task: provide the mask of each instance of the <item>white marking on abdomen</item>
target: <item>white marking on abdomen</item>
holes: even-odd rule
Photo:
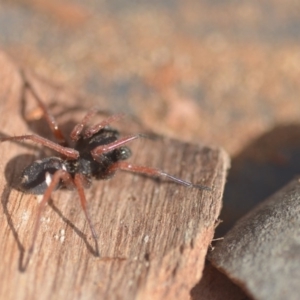
[[[49,172],[46,172],[45,177],[45,181],[48,187],[50,185],[52,181],[52,177]]]

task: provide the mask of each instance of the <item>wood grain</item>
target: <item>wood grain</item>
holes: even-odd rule
[[[226,173],[229,163],[228,155],[219,148],[196,144],[189,144],[161,137],[155,139],[139,141],[131,145],[134,154],[131,160],[137,164],[158,167],[173,175],[193,182],[212,187],[212,191],[203,191],[193,188],[188,188],[172,183],[127,173],[119,173],[109,181],[96,181],[86,193],[92,219],[99,237],[101,257],[95,257],[92,237],[80,206],[77,194],[73,191],[58,191],[53,194],[52,200],[44,211],[34,253],[26,272],[21,271],[31,239],[32,231],[40,197],[19,192],[16,188],[21,170],[35,159],[50,154],[34,144],[8,143],[1,143],[0,173],[0,191],[2,208],[0,228],[0,252],[1,258],[0,275],[1,281],[0,298],[13,299],[48,299],[52,298],[77,299],[188,299],[192,288],[201,277],[205,256],[214,232],[215,223],[219,215]],[[0,116],[1,135],[16,135],[33,132],[52,138],[43,120],[27,120],[28,113],[36,106],[34,100],[24,90],[19,68],[2,53],[0,53]],[[27,76],[47,105],[53,110],[64,130],[69,130],[86,112],[83,108],[89,107],[93,101],[27,72]],[[144,129],[133,120],[126,120],[120,125],[125,132],[136,132],[137,128]],[[96,103],[105,109],[110,105],[99,99]]]

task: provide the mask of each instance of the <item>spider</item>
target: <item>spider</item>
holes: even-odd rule
[[[63,187],[76,189],[79,195],[81,205],[90,229],[95,245],[95,253],[99,256],[97,236],[87,208],[87,202],[84,192],[84,188],[90,187],[93,178],[97,180],[107,179],[112,177],[116,171],[121,170],[142,174],[152,177],[164,177],[176,183],[190,187],[194,187],[203,190],[212,190],[208,187],[194,184],[166,173],[159,169],[143,166],[135,165],[125,161],[131,156],[131,150],[125,144],[144,136],[140,134],[130,135],[120,138],[117,130],[110,127],[111,123],[117,121],[123,117],[123,114],[119,114],[113,115],[92,126],[86,126],[92,117],[99,111],[93,107],[73,129],[70,134],[70,139],[73,145],[69,145],[52,114],[49,111],[30,83],[25,80],[25,88],[29,89],[35,99],[57,142],[54,142],[50,140],[34,134],[0,138],[0,142],[9,141],[29,141],[46,147],[55,151],[60,156],[53,156],[35,161],[23,170],[20,185],[20,189],[26,192],[39,195],[43,195],[42,201],[40,202],[36,220],[34,226],[32,238],[25,266],[27,266],[32,255],[39,228],[41,216],[47,202],[49,201],[53,191]]]

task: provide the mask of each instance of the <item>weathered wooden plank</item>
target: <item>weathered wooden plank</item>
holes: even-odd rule
[[[1,143],[0,173],[5,175],[0,177],[0,189],[2,207],[0,233],[1,240],[0,247],[1,262],[0,271],[1,282],[0,298],[13,299],[49,299],[55,297],[72,299],[187,299],[191,289],[200,279],[206,253],[214,232],[214,226],[219,214],[226,173],[229,163],[228,155],[221,149],[198,144],[189,144],[161,137],[152,140],[137,141],[131,145],[134,154],[131,160],[138,164],[161,168],[168,173],[193,182],[212,187],[212,191],[204,191],[127,173],[118,173],[112,180],[95,182],[86,194],[92,219],[99,237],[101,257],[95,257],[92,238],[75,192],[63,190],[54,193],[50,204],[46,208],[42,218],[34,253],[28,267],[24,273],[20,271],[30,243],[40,197],[25,194],[15,189],[22,169],[35,159],[49,154],[39,147],[31,144]],[[1,135],[17,135],[34,131],[40,134],[49,135],[46,124],[38,120],[28,120],[36,102],[27,94],[23,94],[22,81],[18,68],[1,52],[0,57],[0,116]],[[50,106],[65,130],[70,129],[87,111],[77,107],[88,107],[91,103],[61,87],[57,86],[28,73],[28,77],[31,83],[42,96],[46,104]],[[144,129],[131,120],[124,120],[120,125],[125,132],[135,132]],[[106,108],[110,106],[99,100],[98,105]]]

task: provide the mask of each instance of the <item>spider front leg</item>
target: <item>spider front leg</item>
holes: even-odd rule
[[[121,170],[140,174],[145,175],[152,177],[164,177],[174,182],[184,186],[197,188],[201,190],[206,190],[210,191],[213,190],[209,187],[196,184],[189,182],[173,176],[158,169],[149,167],[133,165],[127,162],[125,162],[119,161],[110,166],[107,171],[108,173],[112,173],[118,170]]]
[[[91,153],[94,159],[97,160],[100,155],[101,157],[101,154],[109,152],[122,146],[128,143],[129,142],[144,136],[143,134],[137,134],[135,135],[131,135],[117,140],[111,143],[104,145],[99,146],[92,150]]]
[[[105,119],[99,123],[95,125],[88,127],[85,131],[83,135],[84,138],[88,138],[95,134],[105,127],[113,122],[118,120],[125,116],[122,114],[117,114],[109,117]],[[81,135],[85,125],[89,122],[92,117],[98,112],[98,108],[92,108],[83,118],[81,122],[76,125],[75,126],[72,131],[70,135],[70,138],[74,141],[78,141]]]
[[[106,126],[111,124],[111,123],[119,120],[125,116],[124,114],[115,114],[105,119],[101,122],[93,126],[91,126],[88,128],[86,130],[84,134],[84,138],[88,138],[92,136],[97,133]]]
[[[63,170],[59,170],[54,173],[52,177],[51,177],[50,173],[46,172],[45,175],[45,179],[46,181],[50,179],[48,187],[45,192],[42,201],[40,202],[38,211],[34,227],[32,239],[30,247],[28,251],[28,255],[24,265],[24,269],[25,271],[27,267],[31,257],[33,253],[34,247],[36,240],[40,224],[41,217],[45,207],[46,203],[48,203],[50,199],[52,192],[54,191],[61,180],[68,186],[72,185],[74,186],[73,180],[71,176],[67,171]]]
[[[37,144],[39,144],[49,148],[63,155],[68,158],[75,159],[79,158],[79,153],[77,150],[60,145],[53,142],[38,135],[33,134],[31,135],[25,135],[10,137],[0,138],[0,142],[11,141],[21,141],[27,140],[31,141]]]
[[[28,88],[36,100],[39,106],[43,113],[43,115],[51,130],[54,136],[60,145],[66,146],[67,142],[54,117],[49,111],[33,87],[29,82],[26,77],[24,73],[23,74],[23,79],[25,84],[25,88]]]
[[[83,118],[81,121],[81,122],[74,126],[73,130],[71,131],[70,136],[71,140],[76,141],[79,139],[84,127],[89,121],[97,112],[98,111],[97,108],[93,107],[95,108],[90,109],[87,113]]]
[[[85,216],[88,222],[90,229],[92,233],[93,238],[95,242],[95,251],[97,256],[101,255],[99,253],[98,238],[87,209],[87,203],[86,198],[84,192],[84,186],[86,186],[87,182],[86,178],[84,178],[84,175],[77,173],[79,174],[75,174],[74,183],[76,187],[77,191],[79,195],[82,208],[85,214]]]

